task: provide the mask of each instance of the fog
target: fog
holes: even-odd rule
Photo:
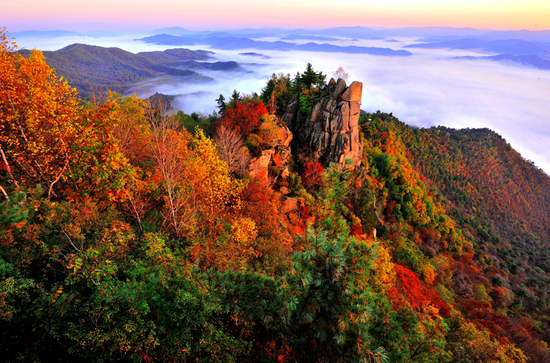
[[[290,73],[303,72],[308,62],[312,63],[315,70],[322,71],[330,77],[337,67],[342,66],[349,73],[350,79],[363,82],[362,109],[368,112],[379,110],[392,113],[405,123],[420,127],[427,127],[440,125],[456,128],[474,128],[487,127],[500,134],[527,159],[533,160],[537,166],[550,173],[550,121],[547,114],[550,109],[550,72],[509,63],[500,63],[487,60],[474,60],[454,59],[454,57],[492,55],[487,53],[469,51],[407,48],[414,56],[396,57],[356,54],[308,52],[260,51],[252,49],[241,49],[237,51],[223,51],[212,49],[216,54],[216,61],[236,61],[242,64],[243,72],[211,71],[198,71],[204,75],[214,78],[214,82],[199,84],[180,83],[176,78],[160,78],[137,85],[131,90],[144,97],[156,92],[178,96],[173,106],[187,112],[209,113],[216,109],[215,99],[222,93],[228,99],[234,89],[244,94],[259,93],[272,73]],[[175,47],[149,44],[133,40],[144,36],[140,34],[125,34],[117,37],[104,38],[72,37],[48,39],[25,39],[17,41],[20,46],[45,50],[54,50],[76,42],[111,47],[115,46],[133,52],[170,49]],[[322,42],[337,45],[352,45],[390,48],[396,50],[415,42],[415,38],[387,38],[398,40],[392,43],[385,40],[359,40],[343,39],[336,41]],[[239,55],[244,52],[257,52],[270,57],[269,59]],[[209,49],[206,47],[194,46],[189,49]],[[296,40],[304,44],[311,40]]]

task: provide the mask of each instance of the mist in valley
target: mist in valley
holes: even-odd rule
[[[318,42],[341,46],[385,47],[395,50],[405,49],[414,54],[407,57],[318,52],[244,49],[232,50],[209,49],[206,45],[180,46],[184,48],[210,50],[216,53],[211,61],[237,61],[241,66],[238,71],[197,70],[200,74],[213,78],[212,82],[200,83],[174,77],[161,77],[136,84],[129,90],[129,94],[134,92],[140,97],[148,97],[156,92],[176,96],[173,107],[189,114],[193,112],[208,114],[216,110],[216,100],[222,93],[227,100],[235,89],[242,94],[259,93],[272,73],[294,74],[305,71],[307,62],[312,64],[315,70],[324,72],[329,78],[340,65],[348,72],[350,81],[363,81],[362,109],[368,112],[379,110],[392,113],[402,121],[412,126],[427,127],[439,125],[456,128],[489,128],[500,134],[527,159],[533,160],[537,165],[550,174],[550,123],[548,119],[548,106],[550,102],[550,71],[511,63],[483,60],[455,59],[463,56],[480,57],[495,54],[484,50],[406,48],[407,45],[418,43],[418,36],[390,36],[379,39],[358,39],[335,36]],[[177,46],[152,44],[139,40],[149,33],[126,33],[108,37],[75,36],[52,38],[17,38],[18,45],[43,50],[55,50],[74,43],[82,43],[107,47],[118,47],[133,53],[177,48]],[[254,39],[265,41],[279,41],[283,36],[272,36]],[[310,39],[283,40],[303,44],[314,41]],[[267,57],[241,55],[247,52],[259,53]]]

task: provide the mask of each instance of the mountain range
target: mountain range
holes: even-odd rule
[[[409,56],[413,54],[404,50],[393,50],[389,48],[354,46],[338,46],[325,43],[321,44],[311,42],[305,44],[301,44],[279,41],[270,42],[266,41],[257,41],[249,38],[229,36],[210,36],[206,37],[188,36],[181,36],[166,34],[160,34],[143,38],[141,40],[148,43],[163,45],[191,46],[194,45],[209,46],[213,49],[230,50],[252,49],[263,50],[295,51],[334,52],[354,54],[367,54],[391,56]]]
[[[149,79],[164,76],[177,77],[181,83],[198,82],[210,82],[214,80],[191,69],[208,69],[221,70],[238,69],[239,65],[235,62],[202,63],[198,61],[210,60],[215,53],[209,51],[182,49],[170,49],[163,51],[142,52],[134,54],[118,48],[110,48],[81,44],[74,44],[55,51],[43,51],[47,64],[56,70],[58,76],[64,76],[74,88],[75,86],[83,99],[89,99],[94,93],[107,89],[123,94],[134,84]],[[21,49],[20,54],[28,55],[30,51]]]

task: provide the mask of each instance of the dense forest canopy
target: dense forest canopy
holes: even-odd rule
[[[550,362],[549,232],[550,178],[519,155],[501,137],[489,130],[418,129],[406,125],[390,114],[378,112],[360,116],[362,159],[358,168],[332,163],[327,167],[296,152],[296,137],[312,120],[317,105],[330,95],[326,76],[308,64],[304,73],[273,75],[259,94],[218,97],[219,115],[169,114],[157,104],[111,92],[104,102],[84,102],[66,80],[59,78],[37,50],[21,56],[4,28],[0,34],[0,284],[0,349],[4,361],[177,362],[205,361],[258,362]],[[291,130],[281,121],[293,99],[299,116]]]

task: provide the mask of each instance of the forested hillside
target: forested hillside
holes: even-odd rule
[[[163,52],[157,51],[134,54],[118,48],[110,48],[81,44],[73,44],[56,51],[47,51],[43,52],[48,65],[57,71],[58,76],[62,76],[71,82],[71,86],[77,88],[81,97],[88,101],[102,93],[107,89],[120,93],[125,93],[130,87],[140,81],[165,75],[181,77],[187,81],[203,82],[212,81],[212,79],[191,70],[178,68],[178,62],[193,60],[205,60],[211,58],[212,52],[204,51],[194,51],[186,49],[170,49]],[[19,50],[21,54],[28,56],[32,52],[28,50]]]
[[[272,76],[258,94],[218,97],[219,115],[172,115],[142,100],[112,93],[104,103],[83,103],[75,89],[55,73],[38,50],[22,57],[4,30],[0,33],[0,350],[3,361],[172,362],[550,362],[549,342],[548,270],[550,183],[547,175],[520,157],[502,138],[488,130],[414,129],[381,112],[359,118],[360,84],[331,79],[308,64],[303,74]]]

